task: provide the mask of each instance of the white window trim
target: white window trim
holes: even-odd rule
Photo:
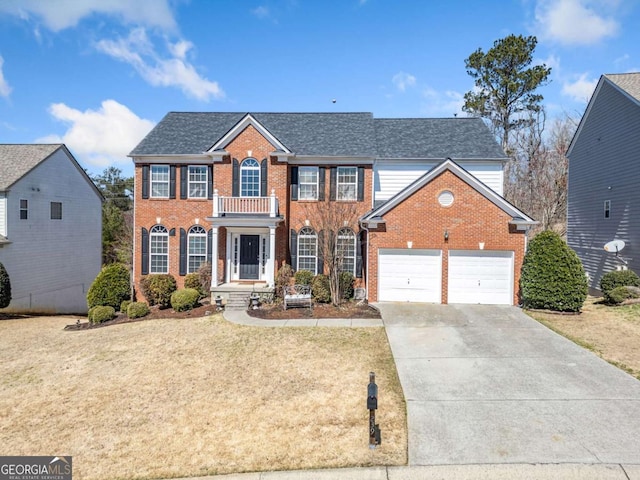
[[[356,201],[358,197],[358,191],[357,193],[358,185],[358,167],[337,167],[336,178],[336,201]],[[340,174],[341,170],[348,170],[355,170],[355,178],[354,182],[340,182]],[[340,198],[340,185],[353,185],[353,198]]]
[[[240,169],[240,197],[260,197],[261,175],[261,169],[260,164],[257,159],[252,157],[248,157],[241,162]],[[244,192],[245,188],[245,180],[243,176],[243,171],[257,171],[257,195],[246,195]],[[251,161],[255,162],[256,166],[246,166]]]
[[[169,270],[169,233],[167,229],[162,225],[156,225],[151,228],[149,236],[149,274],[167,274]],[[153,237],[162,237],[166,239],[166,253],[153,253],[152,249]],[[162,256],[166,258],[166,269],[163,271],[153,271],[153,257],[159,257]]]
[[[338,231],[336,239],[336,250],[338,250],[339,243],[341,237],[346,239],[348,235],[342,234],[341,236],[341,232],[349,232],[348,239],[352,241],[353,255],[351,256],[344,256],[342,260],[344,265],[344,259],[353,259],[353,269],[347,270],[341,267],[341,272],[348,271],[355,276],[356,265],[357,261],[357,250],[356,248],[357,236],[353,230],[349,228],[343,228]]]
[[[189,229],[187,236],[187,273],[196,273],[199,269],[202,264],[206,263],[207,259],[208,250],[207,239],[207,233],[203,226],[194,226]],[[191,238],[204,238],[204,248],[205,246],[204,254],[198,253],[196,254],[191,252]],[[191,261],[190,261],[192,257],[205,257],[200,264],[195,270],[191,269]]]
[[[28,211],[29,213],[28,199],[20,199],[19,202],[19,218],[22,220],[27,220],[29,217]],[[22,212],[25,212],[25,218],[22,218]],[[23,209],[22,205],[22,202],[25,202],[25,206]]]
[[[312,272],[314,276],[317,274],[318,252],[318,234],[311,227],[305,227],[299,231],[297,242],[297,260],[296,271],[303,270],[308,270]],[[315,251],[314,255],[301,255],[301,240],[306,237],[307,238],[313,238],[315,241]],[[313,270],[309,270],[310,269],[300,267],[300,261],[303,257],[306,259],[314,258],[313,266]]]
[[[207,186],[208,180],[209,170],[207,166],[197,165],[189,165],[187,171],[187,183],[188,199],[207,199]],[[204,180],[192,181],[191,177],[192,169],[204,169],[205,177],[204,175]],[[191,194],[192,190],[192,185],[198,185],[202,187],[201,189],[202,195],[196,196]]]
[[[151,165],[150,168],[149,178],[150,186],[150,198],[169,198],[170,194],[170,169],[169,165]],[[154,180],[154,169],[166,169],[166,180]],[[154,185],[166,184],[166,195],[154,195]]]
[[[319,192],[319,168],[316,166],[300,166],[298,173],[298,200],[305,200],[309,201],[318,200]],[[315,196],[309,197],[302,197],[302,185],[315,185]],[[315,172],[315,182],[302,182],[302,177],[301,173],[305,170]]]

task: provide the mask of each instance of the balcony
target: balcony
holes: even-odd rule
[[[273,218],[278,216],[278,201],[273,189],[271,195],[266,197],[232,197],[220,196],[216,188],[213,195],[213,212],[212,217],[216,218],[227,216],[265,216]]]

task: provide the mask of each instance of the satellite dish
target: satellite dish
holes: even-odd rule
[[[617,254],[620,251],[625,247],[625,242],[622,240],[614,240],[609,242],[604,245],[604,250],[608,252],[613,252]]]

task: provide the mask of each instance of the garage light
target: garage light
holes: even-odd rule
[[[445,242],[448,241],[449,237],[449,233],[448,230],[445,230],[444,233],[444,238]]]

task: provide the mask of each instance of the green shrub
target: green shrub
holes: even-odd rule
[[[585,272],[577,255],[557,234],[551,231],[546,231],[537,235],[530,241],[528,250],[524,258],[520,281],[520,290],[522,302],[525,308],[538,309],[546,309],[564,312],[579,312],[587,296],[588,288]]]
[[[200,288],[205,297],[210,295],[212,278],[212,267],[211,263],[207,262],[202,264],[198,270],[198,273],[200,281]]]
[[[115,317],[115,308],[111,306],[94,306],[92,310],[90,322],[94,324],[99,324],[112,319]]]
[[[313,273],[307,270],[300,270],[294,273],[294,282],[295,284],[304,285],[311,285],[311,283],[314,277]]]
[[[6,308],[10,303],[12,298],[11,289],[11,285],[9,276],[3,264],[0,261],[0,308]]]
[[[95,306],[88,309],[87,318],[90,323],[92,323],[93,315],[93,313],[97,307],[98,306]]]
[[[290,265],[286,264],[284,260],[276,275],[275,282],[275,294],[276,298],[282,298],[283,294],[283,287],[289,285],[292,277],[293,277],[293,271]]]
[[[133,302],[130,300],[124,300],[120,305],[120,312],[125,313],[127,312],[128,306]]]
[[[343,299],[348,300],[354,297],[354,279],[355,281],[354,275],[350,272],[340,272],[339,282],[341,295]]]
[[[166,308],[170,306],[172,293],[178,288],[174,277],[169,274],[153,274],[145,277],[141,280],[140,285],[141,290],[149,305],[158,305],[162,308]]]
[[[197,306],[200,296],[199,292],[195,289],[189,288],[184,288],[173,292],[170,299],[172,308],[178,312],[190,310]]]
[[[87,303],[89,308],[96,306],[111,306],[116,310],[120,308],[122,302],[130,298],[130,276],[128,268],[124,265],[119,263],[113,263],[103,267],[101,271],[93,282],[88,291],[87,296]]]
[[[640,286],[640,279],[636,273],[631,270],[622,270],[618,271],[612,271],[605,274],[600,281],[600,289],[603,294],[604,298],[607,303],[620,303],[614,301],[610,296],[610,292],[618,287],[628,286],[632,286],[636,287]]]
[[[149,307],[146,303],[142,302],[133,302],[128,305],[128,307],[126,311],[127,317],[131,319],[144,317],[150,313]]]
[[[203,290],[201,282],[199,273],[194,273],[186,274],[184,282],[184,287],[194,289],[199,292],[199,299],[203,298],[207,296]]]
[[[622,304],[625,300],[630,299],[638,298],[638,295],[631,289],[634,287],[623,286],[619,286],[609,291],[607,295],[608,303],[615,304]]]
[[[311,285],[313,298],[319,303],[327,303],[331,302],[331,298],[330,283],[328,276],[321,274],[317,274],[313,279]]]

